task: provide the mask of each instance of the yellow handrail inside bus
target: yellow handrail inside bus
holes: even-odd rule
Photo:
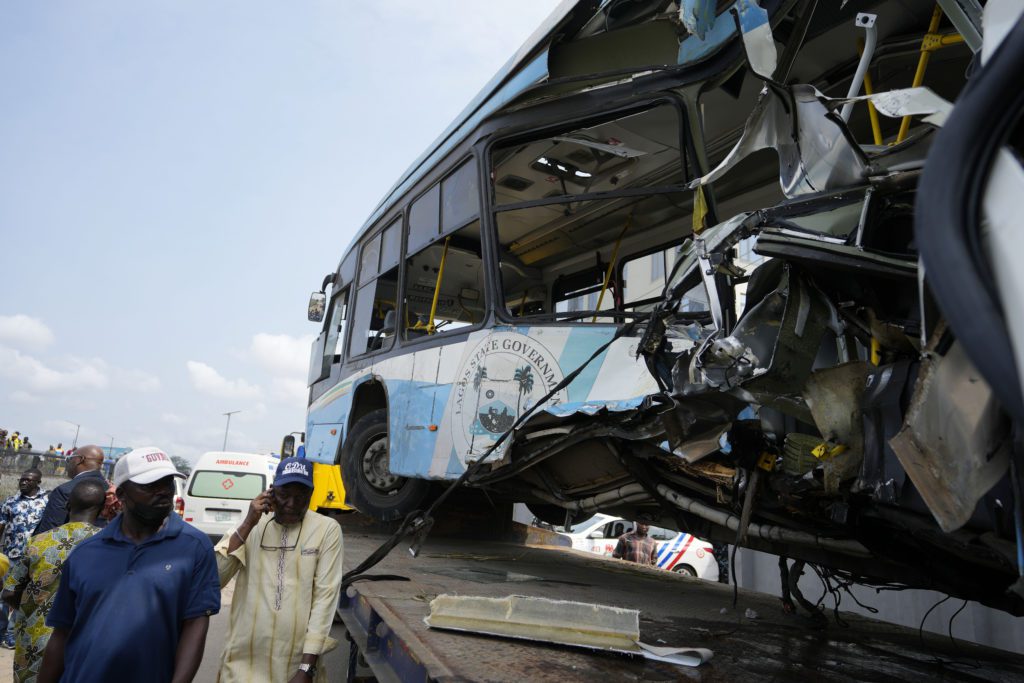
[[[943,35],[937,33],[942,16],[942,9],[936,4],[927,31],[921,43],[919,60],[912,84],[913,88],[920,87],[923,83],[924,75],[932,52],[947,46],[959,44],[964,42],[963,35],[956,33]],[[896,139],[896,143],[902,142],[908,134],[912,116],[904,116]]]
[[[435,322],[435,317],[446,261],[450,240],[450,235],[445,240],[438,271],[432,302],[430,313],[430,321],[427,330],[427,334],[434,334],[436,329]]]
[[[632,214],[628,214],[627,218],[624,226],[618,237],[613,250],[612,256],[607,269],[596,305],[596,310],[601,310],[604,295],[606,291],[617,260],[619,250],[622,240],[630,226],[632,218]],[[591,322],[596,322],[598,316],[595,314]]]

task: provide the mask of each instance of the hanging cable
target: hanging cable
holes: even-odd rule
[[[636,326],[636,322],[630,322],[618,329],[611,339],[599,347],[582,363],[569,373],[546,394],[522,414],[483,454],[478,460],[470,464],[461,475],[444,490],[425,511],[414,510],[406,516],[397,530],[360,564],[344,574],[341,586],[342,592],[355,581],[370,580],[408,580],[403,577],[388,575],[364,575],[367,571],[384,559],[406,536],[412,537],[409,550],[413,557],[418,556],[419,549],[433,526],[433,514],[459,486],[486,464],[490,464],[487,460],[529,417],[554,396],[574,381],[587,366],[602,354],[618,339],[632,332]]]

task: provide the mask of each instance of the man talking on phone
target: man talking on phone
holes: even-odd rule
[[[338,644],[329,634],[338,601],[342,572],[342,538],[340,526],[334,521],[308,509],[313,491],[312,462],[292,456],[279,462],[273,486],[253,499],[244,521],[215,546],[221,587],[237,576],[230,614],[230,622],[218,677],[220,683],[245,683],[263,681],[302,683],[328,680],[319,658]]]

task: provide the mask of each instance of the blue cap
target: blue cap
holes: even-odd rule
[[[276,470],[274,486],[281,486],[292,483],[300,483],[312,489],[314,486],[312,472],[312,463],[304,458],[294,457],[289,457],[281,460]]]

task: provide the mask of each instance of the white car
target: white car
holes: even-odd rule
[[[653,526],[649,530],[649,534],[657,543],[657,567],[690,576],[717,582],[719,572],[718,565],[714,557],[711,544],[688,534]],[[578,525],[568,534],[559,527],[554,530],[570,539],[573,548],[607,556],[612,556],[619,537],[633,528],[633,523],[620,518],[604,514],[597,514],[590,519]]]

